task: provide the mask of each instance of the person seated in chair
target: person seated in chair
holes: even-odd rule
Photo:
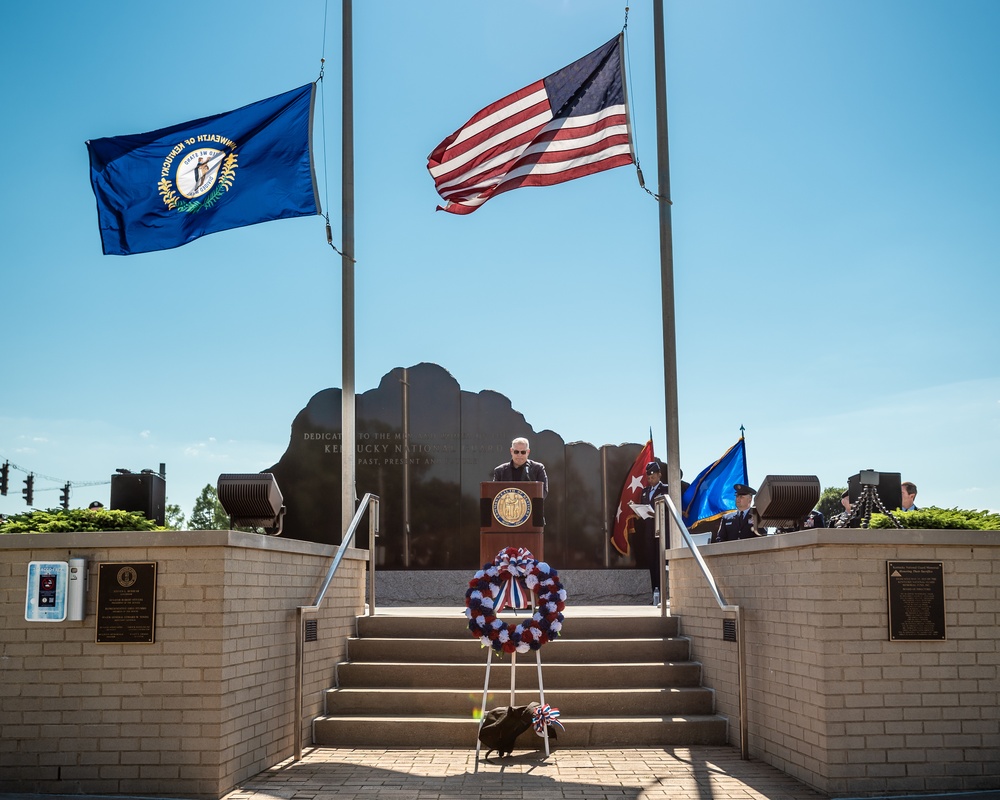
[[[751,505],[752,497],[756,494],[756,490],[744,484],[734,484],[736,510],[725,515],[722,519],[718,530],[711,539],[712,543],[754,538],[765,534],[757,530]]]

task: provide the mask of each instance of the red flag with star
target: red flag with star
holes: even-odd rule
[[[624,481],[614,519],[611,541],[616,550],[623,555],[629,555],[629,534],[634,533],[636,516],[629,506],[629,502],[637,502],[644,487],[644,477],[646,464],[653,460],[653,446],[651,438],[638,454],[629,471]]]

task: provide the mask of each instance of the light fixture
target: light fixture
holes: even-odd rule
[[[809,513],[817,504],[821,495],[819,478],[813,475],[767,475],[760,486],[753,503],[759,515],[759,525],[766,527],[796,527],[801,525]]]
[[[273,474],[264,472],[253,474],[223,474],[219,476],[217,487],[218,499],[229,516],[231,527],[251,527],[262,528],[271,535],[281,535],[285,509],[283,502],[283,497]]]

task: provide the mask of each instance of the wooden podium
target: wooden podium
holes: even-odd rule
[[[501,482],[487,481],[481,483],[480,516],[480,565],[492,563],[498,552],[508,547],[527,548],[537,561],[543,560],[544,500],[544,484],[540,482]]]

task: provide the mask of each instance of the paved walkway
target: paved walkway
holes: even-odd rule
[[[737,747],[677,747],[662,749],[553,750],[547,759],[541,751],[515,751],[513,756],[481,763],[476,774],[474,750],[396,750],[313,748],[304,751],[301,762],[287,761],[255,776],[225,796],[225,800],[485,800],[783,800],[825,800],[825,796],[760,761],[741,761]],[[0,800],[130,800],[125,796],[0,793]],[[922,800],[1000,800],[1000,790],[957,794],[908,796]],[[131,800],[167,800],[168,794]]]
[[[465,800],[603,800],[741,800],[746,797],[769,800],[820,800],[824,797],[798,781],[758,761],[742,761],[737,747],[679,747],[664,749],[553,750],[547,759],[542,751],[515,751],[509,758],[482,761],[475,773],[475,750],[391,750],[314,748],[304,752],[302,762],[286,762],[254,777],[226,796],[226,800],[389,800],[435,800],[446,798]]]
[[[302,762],[287,761],[255,776],[225,796],[224,800],[465,800],[827,800],[826,796],[760,761],[741,761],[737,747],[695,747],[553,751],[547,759],[540,751],[517,751],[507,759],[480,760],[479,773],[475,772],[475,750],[398,750],[313,748],[304,751]],[[168,794],[150,796],[0,793],[0,800],[168,800],[177,796]],[[1000,789],[980,792],[895,796],[890,800],[1000,800]]]

